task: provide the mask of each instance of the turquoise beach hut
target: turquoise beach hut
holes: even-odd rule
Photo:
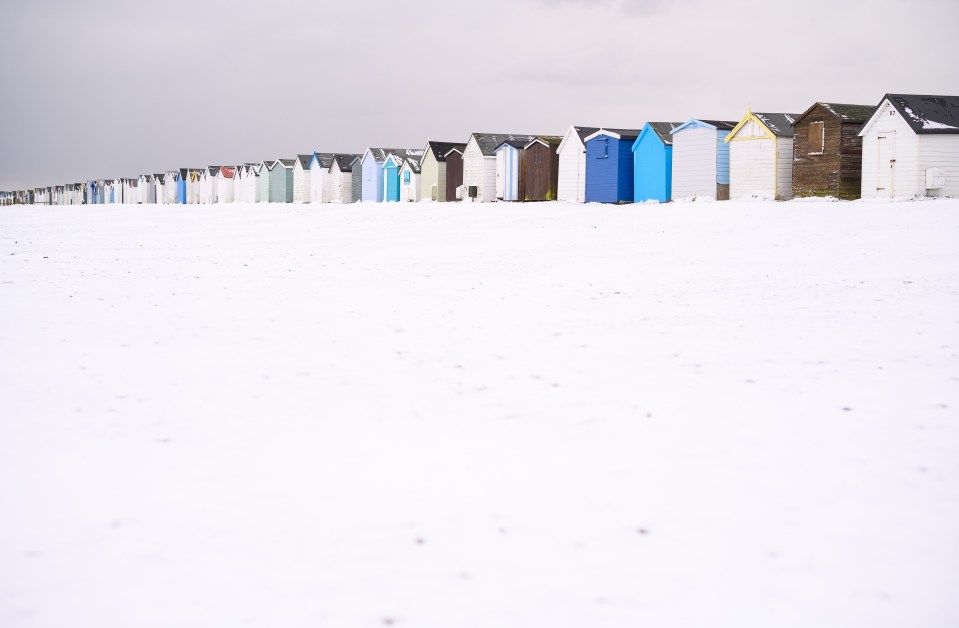
[[[382,165],[383,187],[383,201],[388,202],[398,202],[400,199],[400,171],[404,160],[400,157],[392,153],[387,156]]]

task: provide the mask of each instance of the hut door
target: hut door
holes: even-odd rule
[[[896,160],[895,155],[895,131],[890,132],[879,133],[877,137],[877,150],[878,168],[876,189],[879,195],[891,197],[894,195],[894,177]]]

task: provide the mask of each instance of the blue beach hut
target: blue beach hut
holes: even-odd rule
[[[672,142],[671,131],[683,124],[678,122],[647,122],[632,146],[634,170],[634,202],[643,202],[651,200],[666,202],[671,199],[672,177]]]
[[[403,159],[393,154],[389,154],[385,159],[382,166],[383,188],[383,201],[388,202],[398,202],[400,199],[400,170],[403,163]]]
[[[602,128],[585,138],[586,153],[585,202],[619,203],[632,202],[634,198],[632,145],[642,131],[634,129],[608,129]]]

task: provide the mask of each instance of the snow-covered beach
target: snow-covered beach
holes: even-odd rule
[[[4,628],[335,627],[616,627],[631,626],[842,627],[955,626],[959,613],[959,199],[921,202],[741,202],[611,206],[549,204],[428,204],[13,207],[0,210],[0,623]]]

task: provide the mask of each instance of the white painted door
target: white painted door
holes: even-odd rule
[[[896,158],[895,155],[895,131],[879,133],[877,136],[877,195],[890,197],[894,196],[894,179]]]

